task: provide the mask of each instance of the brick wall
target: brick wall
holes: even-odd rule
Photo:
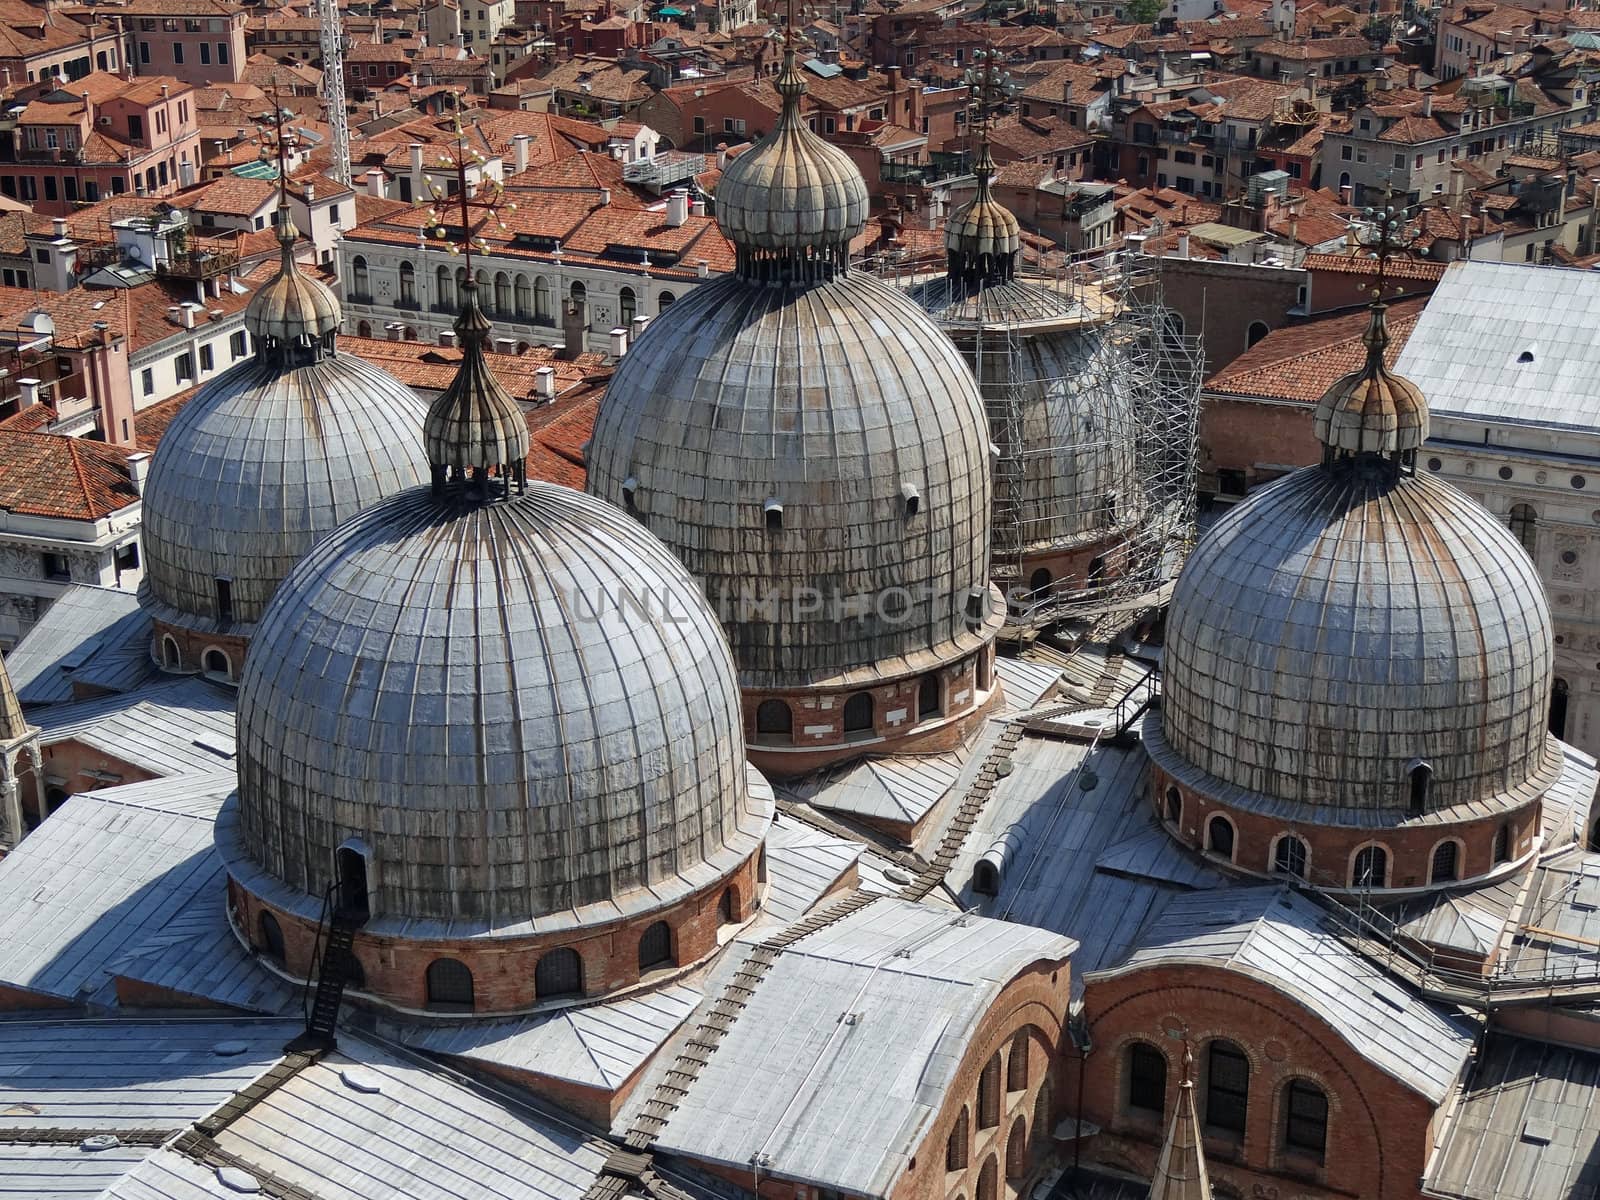
[[[1337,1031],[1288,995],[1260,981],[1218,966],[1167,964],[1088,981],[1084,1004],[1093,1048],[1083,1071],[1083,1118],[1104,1131],[1085,1143],[1084,1160],[1149,1176],[1175,1106],[1183,1068],[1183,1036],[1194,1048],[1197,1106],[1204,1124],[1207,1045],[1213,1038],[1229,1040],[1247,1056],[1250,1068],[1244,1139],[1207,1135],[1205,1142],[1212,1179],[1240,1195],[1405,1200],[1420,1196],[1419,1183],[1430,1145],[1434,1108],[1428,1100],[1359,1056]],[[1327,1144],[1323,1164],[1284,1149],[1284,1093],[1292,1078],[1319,1086],[1328,1098]],[[1165,1111],[1160,1117],[1131,1110],[1126,1101],[1128,1047],[1136,1040],[1157,1048],[1167,1060]],[[1074,1099],[1079,1067],[1070,1057],[1066,1096]]]

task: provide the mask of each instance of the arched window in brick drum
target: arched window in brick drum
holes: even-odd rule
[[[724,925],[733,924],[736,920],[738,907],[736,890],[731,886],[724,889],[719,900],[719,924]]]
[[[1207,844],[1211,852],[1230,861],[1233,859],[1235,842],[1233,824],[1225,817],[1217,815],[1211,818],[1207,825]]]
[[[1168,822],[1174,825],[1181,825],[1182,811],[1182,794],[1176,786],[1168,786],[1165,792],[1165,817]]]
[[[862,692],[851,696],[846,702],[843,714],[843,726],[846,733],[855,732],[872,732],[874,725],[874,700],[870,693]]]
[[[1430,883],[1436,884],[1456,881],[1459,877],[1458,844],[1453,840],[1447,840],[1438,844],[1433,851],[1430,872]]]
[[[1012,1125],[1006,1146],[1005,1170],[1008,1179],[1019,1179],[1027,1173],[1026,1124],[1024,1118],[1018,1117]]]
[[[1036,1095],[1032,1120],[1033,1138],[1041,1153],[1047,1153],[1049,1144],[1050,1097],[1052,1082],[1048,1075]]]
[[[919,720],[937,716],[941,711],[941,687],[939,677],[935,672],[924,676],[919,684],[918,703],[918,716]]]
[[[1511,859],[1511,829],[1509,823],[1500,825],[1496,833],[1493,846],[1493,861],[1495,865],[1503,864]]]
[[[764,743],[786,743],[792,738],[792,713],[788,704],[781,700],[769,699],[758,705],[756,716],[756,725],[757,741]]]
[[[664,968],[676,965],[673,957],[671,929],[665,921],[657,921],[645,929],[639,941],[639,968],[641,973]]]
[[[1007,1090],[1012,1092],[1024,1090],[1028,1087],[1029,1041],[1027,1034],[1024,1030],[1015,1036],[1011,1045],[1008,1057],[1006,1082]]]
[[[946,1167],[948,1171],[962,1170],[967,1166],[970,1140],[970,1120],[968,1107],[963,1106],[947,1140]]]
[[[261,953],[272,962],[281,966],[285,960],[285,944],[280,925],[273,914],[262,910],[258,919],[259,940]]]
[[[1273,872],[1298,878],[1305,878],[1307,862],[1307,847],[1305,842],[1299,838],[1291,835],[1285,835],[1278,840],[1274,848]]]
[[[980,1129],[995,1128],[999,1124],[1001,1077],[1001,1057],[997,1052],[986,1065],[979,1078],[977,1103],[978,1111],[978,1125]]]
[[[996,1160],[992,1155],[985,1163],[980,1173],[976,1194],[977,1200],[997,1200],[998,1169]]]
[[[427,998],[429,1008],[444,1011],[472,1011],[474,1007],[474,986],[471,971],[463,962],[449,958],[440,958],[429,964],[426,974]]]
[[[578,952],[568,946],[547,951],[538,961],[535,970],[535,982],[536,998],[542,1000],[556,997],[581,995],[583,991],[583,975],[582,960]]]
[[[1352,886],[1359,888],[1383,888],[1387,886],[1388,858],[1386,850],[1381,846],[1374,845],[1365,847],[1356,855],[1352,875]]]

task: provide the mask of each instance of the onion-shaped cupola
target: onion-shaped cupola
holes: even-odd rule
[[[143,497],[141,534],[146,562],[140,600],[154,618],[152,654],[164,669],[235,677],[258,619],[286,573],[320,537],[365,507],[427,478],[421,428],[426,407],[407,385],[352,354],[338,352],[335,339],[342,312],[330,288],[301,271],[294,257],[294,229],[286,203],[276,214],[282,256],[278,272],[252,297],[244,321],[253,344],[251,356],[201,387],[174,417],[156,453]],[[230,342],[222,337],[211,344],[215,355],[224,355]]]
[[[1203,537],[1182,572],[1171,603],[1164,657],[1162,707],[1146,722],[1158,807],[1179,834],[1251,871],[1291,870],[1327,887],[1426,887],[1489,874],[1530,848],[1543,796],[1562,771],[1559,745],[1547,730],[1553,654],[1551,620],[1543,587],[1528,555],[1500,521],[1455,488],[1414,468],[1428,425],[1427,404],[1418,387],[1390,371],[1384,305],[1374,303],[1363,367],[1339,379],[1321,399],[1314,416],[1324,461],[1278,480],[1230,512]],[[1287,836],[1293,851],[1274,849]]]
[[[972,285],[1004,283],[1013,278],[1021,245],[1020,226],[1014,214],[994,197],[991,184],[997,172],[985,130],[974,171],[977,181],[977,194],[973,200],[959,209],[947,221],[945,241],[949,274]]]
[[[394,1006],[505,1013],[600,995],[702,960],[717,947],[717,923],[743,922],[760,906],[761,852],[772,809],[771,790],[746,764],[735,668],[715,616],[680,563],[628,515],[596,498],[524,477],[526,420],[483,356],[490,328],[469,282],[459,320],[463,361],[425,420],[432,481],[365,510],[327,536],[289,575],[263,618],[239,695],[239,793],[218,826],[241,925],[266,948],[288,944],[287,970],[305,978],[325,890],[336,877],[339,912],[355,915],[356,994]]]
[[[699,287],[655,320],[620,362],[600,407],[588,456],[588,489],[632,514],[679,556],[720,612],[740,673],[752,760],[765,771],[794,774],[840,758],[958,741],[999,696],[992,672],[993,640],[1004,617],[989,585],[990,441],[978,388],[956,348],[906,295],[850,265],[848,248],[868,215],[867,189],[850,159],[808,129],[798,107],[807,87],[790,47],[777,82],[783,108],[773,131],[728,166],[716,189],[717,219],[739,252],[736,272]]]

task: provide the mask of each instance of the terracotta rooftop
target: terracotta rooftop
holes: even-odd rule
[[[1367,351],[1362,337],[1369,325],[1369,314],[1364,310],[1323,317],[1273,331],[1205,383],[1206,393],[1314,404],[1339,377],[1362,366]],[[1427,298],[1415,298],[1397,302],[1390,307],[1387,323],[1391,341],[1384,357],[1392,367],[1416,324]]]
[[[134,450],[62,435],[0,428],[0,508],[22,515],[79,520],[98,520],[139,501],[131,480],[126,462]]]

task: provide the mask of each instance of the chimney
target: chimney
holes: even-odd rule
[[[370,168],[366,174],[367,191],[371,197],[382,199],[385,194],[385,176],[380,168]]]
[[[94,119],[96,114],[92,99],[89,93],[86,91],[79,94],[84,105],[86,114],[86,119],[88,126],[92,129],[95,123]]]
[[[1433,112],[1433,96],[1430,92],[1424,95],[1422,103],[1422,115],[1427,116],[1431,116]]]
[[[690,215],[697,217],[705,217],[707,213],[705,201],[701,198],[696,198],[690,202]]]
[[[399,322],[389,322],[384,326],[385,332],[389,341],[401,341],[404,330],[403,324]]]
[[[53,219],[53,235],[56,240],[64,240],[69,236],[68,231],[68,224],[65,218],[58,217]]]
[[[520,174],[526,171],[529,165],[529,150],[532,138],[526,134],[516,134],[512,140],[514,173]]]
[[[455,347],[457,340],[457,334],[452,330],[443,330],[438,335],[438,344],[442,347],[447,348],[451,348]]]
[[[189,160],[181,160],[178,165],[179,182],[181,187],[186,188],[193,186],[195,182],[195,164]]]
[[[127,461],[127,465],[132,486],[138,495],[143,496],[150,468],[151,456],[148,452],[138,452],[131,455]]]
[[[19,409],[27,409],[38,403],[40,398],[41,381],[36,378],[18,378],[18,384],[20,393],[19,402]]]
[[[186,303],[181,306],[182,321],[184,329],[191,330],[194,328],[195,314],[195,305],[190,303]]]
[[[705,279],[709,277],[709,267],[708,260],[700,258],[697,262],[697,277],[700,279]]]
[[[564,344],[560,355],[564,360],[571,361],[577,358],[586,349],[587,307],[586,301],[571,301],[564,308],[563,325]]]
[[[726,142],[717,144],[716,151],[716,165],[719,170],[726,168],[728,150]]]
[[[409,164],[412,196],[413,200],[419,200],[425,195],[423,161],[424,148],[422,144],[413,142],[408,145],[410,160]]]
[[[1353,185],[1346,184],[1341,186],[1339,190],[1341,204],[1348,207],[1353,205]]]
[[[516,350],[516,339],[509,337],[495,337],[493,341],[492,349],[495,353],[507,355],[514,355]]]
[[[609,206],[611,202],[611,189],[608,187],[602,187],[600,190],[600,206],[605,207]]]
[[[610,330],[610,353],[613,359],[620,359],[625,356],[628,346],[628,332],[627,328],[618,327]]]
[[[538,368],[535,372],[535,395],[539,402],[548,403],[553,402],[556,396],[556,375],[553,367],[545,366]]]
[[[304,192],[305,200],[308,206],[314,202],[315,198],[315,188],[313,184],[307,183],[304,188]]]
[[[1465,259],[1470,258],[1470,252],[1472,241],[1472,219],[1470,215],[1463,213],[1460,217],[1461,257]]]
[[[1462,168],[1458,165],[1453,164],[1449,171],[1448,194],[1448,202],[1451,212],[1459,209],[1461,205],[1464,175]]]
[[[1185,259],[1189,258],[1190,252],[1190,236],[1188,230],[1184,230],[1179,233],[1177,241],[1177,257],[1181,259]]]
[[[686,223],[689,210],[688,193],[686,189],[678,188],[669,193],[666,209],[666,222],[669,227],[676,228],[680,227]]]
[[[650,323],[650,318],[643,316],[636,316],[632,322],[630,328],[630,344],[636,343]]]

